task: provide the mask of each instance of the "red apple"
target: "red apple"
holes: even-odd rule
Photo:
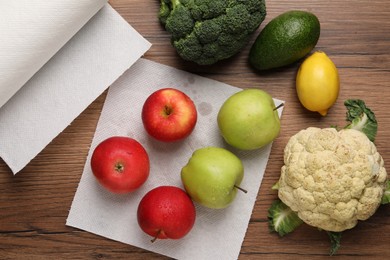
[[[148,154],[142,145],[137,141],[129,137],[113,136],[103,141],[94,149],[91,160],[91,166],[93,174],[102,186],[114,193],[125,193],[133,191],[140,187],[147,179],[149,175],[150,165]]]
[[[192,228],[194,224],[196,215],[194,204],[186,192],[180,188],[173,186],[160,186],[149,191],[140,201],[137,212],[138,223],[140,227],[144,232],[153,237],[152,242],[153,242],[157,239],[179,239],[185,236]]]
[[[158,140],[168,142],[176,141],[184,138],[190,135],[196,125],[197,117],[197,111],[194,102],[186,94],[179,90],[171,88],[163,88],[165,89],[160,89],[151,94],[146,100],[143,106],[142,113],[142,119],[144,127],[148,134]]]

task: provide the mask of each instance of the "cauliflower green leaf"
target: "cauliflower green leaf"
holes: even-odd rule
[[[279,188],[279,181],[278,181],[270,188],[273,190],[278,190]]]
[[[281,237],[287,234],[292,232],[302,224],[303,222],[294,211],[293,211],[285,204],[281,200],[277,199],[272,204],[268,211],[269,226],[270,232],[277,232]],[[329,237],[331,246],[330,251],[330,255],[334,255],[337,252],[341,245],[341,240],[342,232],[338,232],[326,231]]]
[[[280,200],[275,200],[272,204],[268,211],[269,227],[272,232],[277,232],[281,237],[295,230],[299,226],[300,226],[303,222],[294,211],[293,211],[286,205]]]
[[[386,204],[390,203],[390,181],[388,180],[387,179],[386,188],[382,197],[381,204]]]
[[[330,255],[334,255],[340,247],[341,243],[341,238],[342,232],[335,232],[327,231],[327,233],[330,239],[331,245]]]
[[[365,104],[365,102],[359,99],[350,99],[343,102],[347,109],[346,115],[347,119],[350,123],[344,128],[358,130],[366,134],[370,141],[374,142],[376,137],[378,124],[375,115]]]

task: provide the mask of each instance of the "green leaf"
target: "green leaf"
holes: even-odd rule
[[[386,188],[382,197],[381,204],[386,204],[390,203],[390,180],[387,180],[386,184]]]
[[[279,181],[278,181],[270,188],[273,190],[278,190],[279,188]]]
[[[360,131],[366,134],[369,139],[374,143],[377,132],[377,121],[373,112],[365,105],[364,101],[357,99],[350,99],[343,102],[347,109],[346,115],[347,119],[350,123],[344,128],[351,129],[355,129]]]
[[[330,239],[331,245],[330,255],[334,255],[337,252],[341,245],[341,238],[342,232],[335,232],[327,231],[327,233]]]
[[[278,200],[274,201],[268,211],[269,226],[270,232],[277,232],[281,237],[295,230],[299,226],[303,223],[303,222],[294,211],[293,211],[286,205],[282,201],[278,199]]]

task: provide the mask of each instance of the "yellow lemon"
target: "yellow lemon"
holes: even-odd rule
[[[336,101],[339,94],[340,85],[339,76],[336,66],[328,56],[323,52],[317,51],[303,61],[298,71],[296,79],[296,88],[299,100],[306,109],[320,113],[322,116],[326,116],[328,110]]]

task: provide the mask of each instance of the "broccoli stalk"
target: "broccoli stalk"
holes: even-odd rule
[[[351,129],[355,129],[360,131],[366,134],[369,139],[374,143],[377,132],[377,121],[373,112],[365,105],[364,101],[357,99],[350,99],[343,102],[347,109],[346,115],[349,122],[351,122],[344,128]]]

